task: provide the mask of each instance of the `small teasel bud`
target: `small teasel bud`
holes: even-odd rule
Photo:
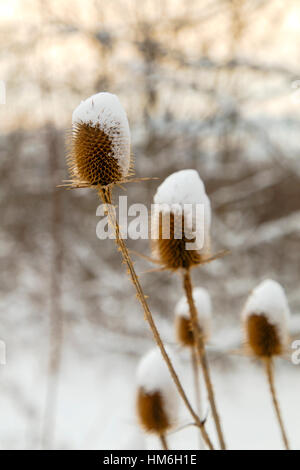
[[[286,347],[288,340],[288,323],[290,312],[286,296],[284,290],[280,284],[275,281],[269,279],[264,281],[253,290],[248,299],[242,313],[246,336],[246,341],[255,356],[262,358],[269,358],[283,353]]]
[[[198,316],[198,320],[199,328],[202,334],[204,342],[208,342],[211,332],[212,315],[211,317],[212,308],[210,296],[207,290],[203,288],[193,288],[193,297]],[[175,309],[176,321],[176,334],[178,342],[183,346],[189,347],[194,346],[194,338],[190,316],[189,305],[185,295],[178,302]]]
[[[179,403],[177,390],[169,374],[165,363],[158,348],[154,348],[147,354],[143,357],[139,365],[137,373],[137,382],[138,388],[137,393],[136,406],[138,419],[143,429],[147,432],[156,434],[161,437],[176,424],[177,420]],[[167,352],[173,363],[175,362],[173,355],[170,350],[166,348]]]
[[[130,133],[129,126],[126,114],[117,96],[109,93],[99,93],[90,97],[84,101],[74,110],[72,118],[72,128],[70,148],[70,154],[68,158],[69,168],[73,182],[78,184],[82,183],[91,186],[96,185],[105,186],[122,180],[128,175],[130,167]]]
[[[197,171],[193,170],[183,170],[171,174],[158,188],[154,197],[155,209],[152,219],[154,237],[152,244],[154,255],[160,262],[166,268],[174,271],[182,268],[187,269],[195,265],[200,264],[204,257],[208,257],[210,253],[210,231],[211,215],[210,202],[205,191],[204,185]],[[189,249],[187,244],[193,244],[192,249]],[[198,212],[201,207],[204,212]]]

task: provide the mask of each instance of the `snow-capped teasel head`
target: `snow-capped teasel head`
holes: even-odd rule
[[[98,93],[88,98],[79,105],[73,112],[72,119],[71,150],[69,158],[69,164],[71,175],[74,181],[78,183],[82,182],[89,186],[98,185],[105,186],[122,180],[128,176],[131,162],[130,147],[130,131],[127,116],[125,111],[116,95],[108,93]]]
[[[251,293],[247,300],[242,312],[242,317],[245,327],[247,341],[254,354],[261,357],[269,357],[282,354],[286,348],[289,338],[288,329],[288,325],[290,314],[290,310],[284,289],[279,283],[271,279],[267,279],[258,285]]]
[[[211,335],[212,325],[212,305],[210,296],[207,290],[199,287],[193,289],[193,297],[198,316],[198,323],[204,338],[204,342],[208,341]],[[181,345],[190,347],[194,345],[194,340],[190,316],[189,305],[185,295],[177,303],[175,308],[176,322],[176,334],[178,341]]]
[[[206,232],[210,232],[211,218],[211,213],[210,202],[206,194],[204,184],[196,170],[190,169],[178,171],[168,176],[158,188],[154,197],[154,203],[165,212],[174,210],[175,213],[182,209],[183,211],[185,204],[187,207],[187,215],[191,215],[193,217],[191,221],[193,225],[192,229],[196,230],[197,229],[195,217],[198,215],[188,206],[203,205],[204,211],[204,223]],[[200,229],[204,228],[202,222],[199,228]]]
[[[197,171],[190,169],[176,172],[167,177],[158,188],[154,198],[154,210],[152,216],[152,230],[153,250],[160,260],[168,269],[175,270],[182,268],[187,268],[200,263],[204,256],[208,257],[210,253],[210,240],[211,210],[209,198],[207,196],[204,185]]]
[[[161,355],[160,350],[156,347],[149,351],[140,361],[137,371],[137,384],[138,388],[137,395],[137,413],[139,421],[144,430],[150,433],[163,434],[176,425],[178,417],[179,400],[178,393],[167,367]],[[172,361],[173,365],[178,365],[176,358],[170,349],[166,348],[167,353]]]

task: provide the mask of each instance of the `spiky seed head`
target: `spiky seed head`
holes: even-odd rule
[[[176,388],[171,378],[167,367],[158,348],[154,348],[143,357],[138,367],[137,374],[137,386],[136,409],[139,422],[146,432],[160,434],[164,433],[170,429],[176,424],[178,413],[178,396]],[[172,362],[176,367],[176,359],[170,349],[166,348],[168,354]]]
[[[211,333],[212,314],[211,316],[212,309],[210,295],[206,289],[198,287],[193,289],[193,297],[198,316],[198,323],[205,342],[209,340]],[[190,316],[189,305],[185,295],[178,302],[175,308],[176,322],[176,334],[178,342],[183,346],[189,347],[194,345],[194,339],[192,331],[192,326]]]
[[[248,299],[243,310],[242,315],[245,329],[246,341],[252,352],[256,357],[267,358],[284,353],[288,340],[288,322],[290,314],[288,303],[284,290],[280,284],[270,279],[264,281],[253,290]]]
[[[195,170],[184,170],[172,174],[159,186],[154,197],[155,210],[152,216],[152,222],[154,237],[152,240],[152,250],[156,258],[168,269],[175,271],[179,269],[187,269],[202,262],[210,253],[210,232],[211,214],[210,203],[205,191],[204,185],[198,174]],[[194,244],[193,249],[187,249],[187,244]],[[203,214],[198,212],[201,205],[203,209]]]
[[[137,413],[140,424],[146,432],[158,434],[158,435],[163,434],[169,429],[171,424],[167,415],[161,393],[157,391],[152,393],[146,392],[143,387],[139,387],[137,394]]]
[[[248,343],[255,356],[262,357],[270,357],[282,354],[283,350],[279,335],[277,326],[271,324],[265,315],[252,314],[248,317],[246,327],[247,329]]]
[[[184,229],[185,219],[184,215],[178,215],[172,212],[169,213],[169,233],[166,237],[165,230],[165,216],[163,212],[158,213],[158,238],[151,241],[153,254],[159,260],[163,266],[172,271],[175,271],[179,269],[187,269],[200,263],[204,256],[197,250],[186,250],[186,243],[195,243],[195,237],[190,239],[186,237]],[[179,227],[183,227],[180,230]]]
[[[72,129],[70,147],[70,154],[68,158],[69,168],[72,180],[77,183],[85,183],[92,186],[97,185],[105,186],[119,181],[123,179],[128,175],[130,168],[130,133],[129,126],[126,114],[117,96],[109,93],[98,93],[85,100],[74,110],[72,118]]]
[[[183,316],[178,315],[175,319],[176,333],[177,340],[182,346],[187,347],[193,347],[195,342],[194,343],[194,338],[192,324],[190,319],[186,318]]]

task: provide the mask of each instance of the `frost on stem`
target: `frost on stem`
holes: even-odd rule
[[[203,338],[204,342],[208,341],[211,333],[212,314],[212,309],[210,296],[207,290],[203,288],[193,288],[193,297],[198,316],[198,322]],[[175,309],[176,321],[176,335],[179,343],[184,346],[194,346],[194,338],[190,315],[189,305],[185,295],[178,302]]]
[[[250,295],[242,312],[242,316],[245,327],[247,342],[255,355],[261,357],[270,357],[282,354],[288,341],[288,324],[290,312],[286,296],[284,290],[280,284],[272,280],[265,280],[254,289]]]
[[[138,386],[137,397],[137,413],[140,424],[146,432],[162,435],[170,429],[176,424],[178,416],[178,409],[179,403],[177,390],[171,378],[166,365],[162,358],[161,354],[158,348],[154,348],[142,358],[137,371],[137,382]],[[173,363],[176,362],[171,351],[166,348],[168,354],[171,358]]]
[[[129,175],[131,161],[130,158],[130,131],[126,113],[121,104],[117,96],[109,93],[98,93],[81,102],[81,103],[74,111],[72,117],[72,129],[70,147],[70,153],[68,158],[68,162],[73,184],[84,184],[88,186],[98,185],[105,186],[120,181]]]
[[[155,235],[153,241],[153,250],[154,254],[166,269],[176,270],[182,268],[187,269],[202,262],[204,258],[209,257],[210,251],[210,235],[211,213],[210,202],[206,194],[204,185],[197,171],[193,170],[183,170],[171,174],[158,188],[154,197],[155,209],[152,219],[153,232]],[[194,244],[193,249],[188,249],[187,244]]]

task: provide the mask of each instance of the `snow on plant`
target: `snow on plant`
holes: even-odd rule
[[[261,359],[264,363],[273,403],[285,448],[289,450],[289,443],[283,422],[275,388],[274,377],[274,367],[273,358],[284,353],[286,349],[288,340],[288,324],[290,313],[287,299],[284,290],[280,284],[270,279],[267,279],[257,286],[249,296],[242,312],[242,318],[246,335],[246,341],[249,348],[253,355]]]
[[[201,263],[210,253],[210,236],[211,214],[210,202],[206,194],[204,185],[197,171],[193,170],[183,170],[174,173],[167,177],[164,181],[158,188],[154,197],[154,202],[156,206],[156,210],[152,217],[153,247],[154,255],[167,269],[174,270],[190,267]]]
[[[268,357],[282,354],[286,347],[288,340],[288,325],[290,312],[286,296],[284,290],[280,284],[270,279],[267,279],[257,286],[250,295],[243,309],[242,316],[246,332],[246,340],[253,353],[257,356],[262,357]]]
[[[158,348],[154,348],[141,359],[137,372],[137,383],[138,387],[137,396],[137,413],[139,421],[144,430],[147,432],[156,434],[161,440],[163,447],[167,449],[166,433],[176,425],[178,420],[178,412],[179,404],[177,391],[173,381],[168,373],[167,367]],[[176,360],[169,348],[166,348],[169,356],[172,360],[173,364],[176,364]]]
[[[105,186],[123,180],[128,176],[130,168],[130,131],[127,116],[117,96],[109,93],[98,93],[88,98],[84,101],[74,110],[72,117],[71,151],[70,150],[69,165],[73,184],[81,185],[98,185]]]

